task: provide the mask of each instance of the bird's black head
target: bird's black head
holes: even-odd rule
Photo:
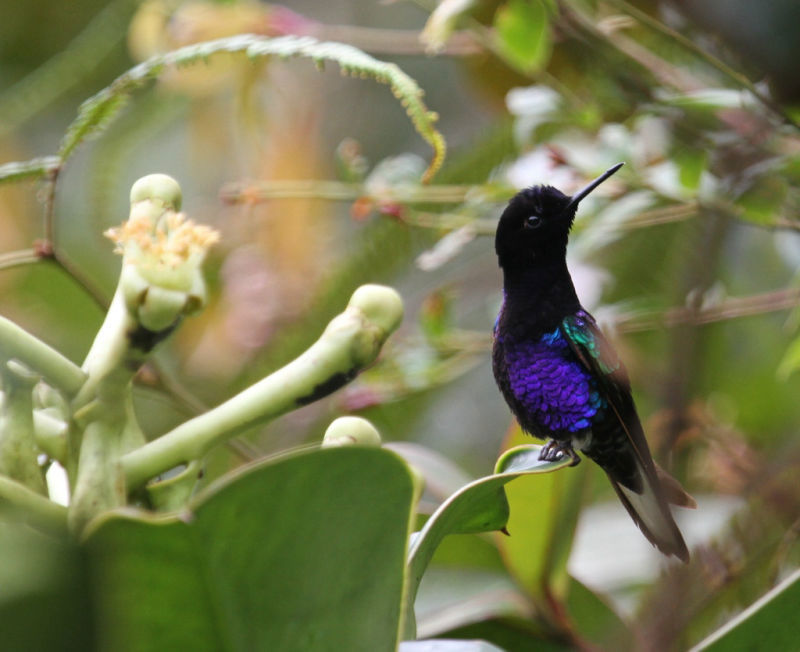
[[[552,260],[564,260],[568,237],[579,202],[595,188],[623,166],[620,162],[571,197],[551,186],[535,186],[522,190],[513,197],[501,216],[496,233],[495,246],[500,266],[505,270],[529,267]]]

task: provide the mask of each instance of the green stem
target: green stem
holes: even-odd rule
[[[269,200],[282,199],[307,198],[341,201],[351,201],[361,198],[366,198],[378,201],[402,203],[463,203],[469,194],[480,194],[483,190],[488,196],[499,195],[506,200],[513,192],[509,189],[499,189],[491,186],[484,188],[474,185],[401,185],[394,187],[388,187],[377,192],[371,189],[368,184],[343,182],[328,180],[276,180],[254,183],[229,183],[221,190],[220,195],[223,200],[230,203],[258,203]]]
[[[93,404],[87,411],[88,422],[81,437],[77,474],[68,513],[68,522],[71,532],[80,533],[88,522],[99,513],[125,504],[127,497],[124,479],[119,461],[122,435],[125,423],[124,412],[120,414],[122,407],[117,400],[105,404],[100,402]]]
[[[0,475],[0,506],[12,509],[22,520],[39,529],[55,533],[65,533],[67,524],[67,512],[66,508],[33,491],[25,486],[6,477]]]
[[[0,415],[0,473],[23,484],[42,495],[46,495],[47,491],[42,471],[37,462],[37,451],[35,442],[33,412],[33,388],[39,379],[37,374],[30,372],[27,368],[15,361],[10,361],[0,366],[3,384],[4,393]]]
[[[71,397],[75,395],[84,383],[86,379],[86,375],[80,368],[58,352],[6,318],[0,317],[0,357],[6,360],[13,358],[21,362],[32,370],[42,375],[47,382]]]
[[[379,286],[363,286],[353,295],[346,311],[332,320],[318,341],[297,359],[210,411],[182,424],[170,432],[140,448],[123,456],[122,463],[129,490],[135,489],[153,477],[183,463],[189,463],[202,457],[213,447],[252,427],[321,398],[341,387],[376,358],[386,338],[399,324],[402,314],[402,302],[394,290]]]
[[[87,378],[74,402],[75,409],[79,409],[97,397],[98,393],[108,394],[119,394],[122,388],[127,386],[143,360],[143,355],[133,349],[131,338],[139,326],[137,322],[127,309],[122,290],[118,287],[103,323],[82,366]],[[119,409],[123,410],[123,405],[119,405]]]

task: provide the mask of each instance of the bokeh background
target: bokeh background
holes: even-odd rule
[[[493,249],[493,228],[505,201],[521,186],[547,182],[569,193],[618,160],[628,165],[583,204],[570,246],[570,264],[581,298],[611,336],[627,364],[654,455],[698,498],[699,510],[678,517],[694,556],[690,567],[666,566],[629,521],[604,479],[586,463],[568,472],[580,477],[577,536],[568,539],[571,576],[613,606],[612,616],[571,614],[576,640],[666,650],[695,642],[786,575],[799,562],[800,378],[800,218],[800,89],[797,78],[799,4],[791,0],[635,2],[563,0],[456,2],[291,1],[278,5],[255,2],[34,0],[0,8],[0,164],[53,154],[82,102],[145,58],[185,45],[240,33],[297,34],[349,43],[400,67],[418,82],[448,144],[448,159],[429,187],[418,182],[432,154],[386,86],[301,60],[251,62],[231,55],[166,73],[137,93],[98,138],[81,146],[59,173],[56,186],[36,179],[0,184],[0,309],[79,364],[91,344],[115,285],[119,262],[102,232],[127,217],[129,186],[144,173],[166,172],[182,183],[185,212],[224,234],[207,265],[212,300],[204,313],[186,322],[137,380],[137,407],[147,434],[153,438],[206,406],[215,405],[293,358],[313,341],[358,285],[375,281],[394,285],[406,300],[406,320],[375,366],[337,394],[253,432],[209,460],[209,480],[241,462],[320,438],[327,422],[353,412],[373,420],[387,441],[420,443],[419,454],[465,479],[490,473],[500,449],[521,439],[490,375],[490,332],[500,300],[501,279]],[[519,650],[533,637],[562,642],[564,624],[539,610],[504,543],[482,538],[442,552],[417,604],[422,633],[473,633]],[[511,489],[512,516],[524,519],[525,489]],[[33,261],[24,252],[52,244],[55,257]],[[583,625],[602,620],[602,635]]]

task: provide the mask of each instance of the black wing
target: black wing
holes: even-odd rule
[[[687,562],[689,554],[680,532],[672,517],[632,398],[627,373],[616,353],[588,313],[582,311],[563,320],[560,328],[572,351],[578,359],[592,374],[607,407],[593,424],[591,440],[584,445],[583,452],[605,470],[620,500],[646,538],[665,554],[672,554]]]

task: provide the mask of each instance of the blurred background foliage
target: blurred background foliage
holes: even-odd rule
[[[100,323],[120,265],[100,234],[127,214],[127,190],[137,177],[156,171],[176,176],[184,190],[186,212],[224,233],[207,267],[214,300],[200,317],[188,321],[139,378],[136,401],[150,437],[231,395],[302,352],[362,282],[396,285],[407,302],[407,319],[378,364],[333,397],[289,415],[210,458],[208,480],[247,460],[321,437],[325,424],[342,412],[364,414],[427,475],[427,511],[471,478],[488,474],[501,448],[521,441],[489,372],[490,331],[500,300],[501,280],[493,249],[493,228],[505,201],[521,186],[547,182],[569,192],[610,165],[625,160],[626,167],[582,204],[568,256],[579,294],[614,339],[628,367],[654,455],[698,498],[698,511],[676,515],[694,556],[689,566],[663,562],[635,529],[599,473],[588,465],[509,486],[512,537],[463,535],[446,538],[422,584],[416,608],[420,636],[480,637],[510,650],[574,648],[677,650],[698,642],[798,566],[800,439],[800,286],[800,88],[796,72],[800,7],[796,1],[493,0],[285,2],[34,0],[3,9],[0,24],[0,162],[52,155],[81,102],[141,60],[185,45],[240,33],[295,34],[348,43],[399,66],[419,83],[448,143],[448,160],[430,185],[418,183],[431,153],[386,87],[296,60],[251,62],[231,55],[166,73],[131,97],[123,112],[58,170],[0,186],[2,312],[80,363]]]

